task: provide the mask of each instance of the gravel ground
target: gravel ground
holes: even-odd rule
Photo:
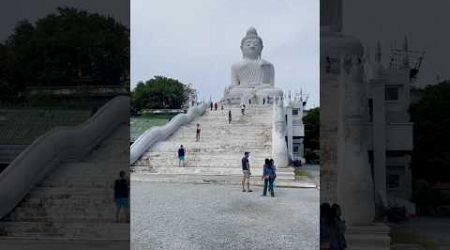
[[[280,188],[275,190],[276,198],[260,196],[263,188],[253,187],[253,193],[243,193],[239,186],[203,184],[191,184],[144,182],[134,181],[132,185],[131,196],[131,249],[187,249],[191,250],[248,249],[303,249],[307,250],[318,249],[319,189],[296,189]]]

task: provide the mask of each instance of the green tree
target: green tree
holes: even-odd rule
[[[409,110],[412,122],[414,122],[414,147],[411,165],[413,176],[417,179],[424,179],[432,183],[436,181],[450,181],[450,145],[449,141],[450,135],[450,81],[446,81],[435,85],[431,85],[421,90],[416,90],[421,97],[419,100],[411,105]]]
[[[51,14],[37,21],[34,25],[26,21],[19,22],[13,33],[2,45],[0,51],[0,89],[2,100],[7,97],[6,93],[16,96],[23,95],[24,88],[28,86],[49,86],[76,85],[82,82],[98,85],[116,85],[123,84],[129,77],[129,30],[112,18],[90,13],[72,8],[58,8],[56,14]]]
[[[161,109],[165,108],[170,109],[180,109],[187,101],[192,90],[191,88],[175,79],[160,76],[156,76],[153,78],[145,82],[139,82],[132,92],[132,108],[134,111],[138,111],[142,109]]]
[[[318,107],[309,110],[307,114],[303,117],[303,121],[305,128],[305,136],[304,141],[305,153],[305,157],[308,162],[310,162],[318,159],[318,155],[314,151],[319,150],[320,146],[320,108]]]

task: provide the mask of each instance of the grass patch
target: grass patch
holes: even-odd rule
[[[169,118],[170,119],[175,115],[165,114],[143,114],[145,115],[130,118],[130,136],[132,140],[137,138],[138,137],[147,130],[151,128],[152,127],[158,126],[162,126],[169,122]]]
[[[143,114],[139,116],[133,117],[131,118],[144,119],[161,119],[166,120],[170,119],[176,115],[177,114],[163,113],[143,113]]]
[[[408,232],[391,232],[391,244],[418,244],[425,248],[427,250],[436,250],[438,249],[435,242],[428,238],[423,236],[418,235],[414,233]]]
[[[307,171],[303,170],[299,170],[301,169],[297,170],[294,170],[295,176],[298,177],[306,177],[313,178],[312,174]]]

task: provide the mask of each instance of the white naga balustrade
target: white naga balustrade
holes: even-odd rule
[[[37,139],[18,156],[0,175],[0,196],[2,201],[0,205],[0,218],[2,218],[17,206],[17,205],[32,188],[36,184],[46,176],[63,161],[72,160],[79,160],[94,149],[93,148],[120,125],[129,121],[129,97],[125,96],[117,96],[106,104],[84,123],[73,127],[58,127],[51,130]]]
[[[131,146],[130,155],[130,165],[137,161],[140,157],[156,143],[163,140],[167,138],[180,128],[180,127],[189,123],[198,117],[204,114],[206,110],[208,105],[206,103],[202,103],[202,104],[190,107],[186,114],[179,114],[170,120],[171,121],[163,126],[157,127],[153,127],[146,131],[140,136],[137,139]]]

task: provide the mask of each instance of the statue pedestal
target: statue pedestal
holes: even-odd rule
[[[279,98],[283,96],[283,92],[281,89],[265,84],[260,84],[253,86],[234,86],[229,89],[225,91],[223,101],[227,104],[239,104],[243,103],[248,105],[250,100],[252,104],[263,104],[263,99],[265,99],[265,103],[272,103],[275,98]]]

